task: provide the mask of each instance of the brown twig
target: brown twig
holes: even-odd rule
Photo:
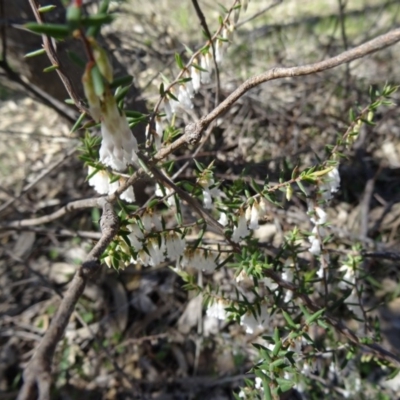
[[[87,115],[91,115],[89,111],[85,105],[79,97],[71,81],[68,76],[64,71],[62,66],[58,58],[57,53],[55,49],[52,41],[50,37],[46,35],[42,35],[43,46],[50,61],[52,65],[56,67],[56,71],[60,78],[70,97],[74,102],[75,106],[83,113],[84,111]],[[38,10],[39,6],[36,0],[29,0],[29,3],[34,14],[36,20],[39,24],[43,24],[43,20],[42,16]]]
[[[101,238],[94,247],[76,273],[61,303],[59,308],[50,325],[23,374],[24,382],[20,392],[18,396],[18,400],[28,400],[34,398],[38,392],[38,400],[50,400],[51,371],[52,361],[57,345],[64,333],[65,329],[79,299],[85,287],[88,280],[97,273],[101,266],[99,259],[119,229],[119,220],[114,211],[112,205],[103,199],[99,199],[99,204],[102,208],[103,212],[100,223],[102,234]]]

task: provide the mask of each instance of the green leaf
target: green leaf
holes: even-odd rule
[[[386,381],[395,378],[400,371],[400,368],[395,368],[385,379]]]
[[[73,4],[67,8],[66,17],[67,22],[70,29],[73,30],[78,29],[80,25],[82,14],[82,12],[81,7],[79,7]]]
[[[177,64],[180,69],[184,69],[185,67],[183,62],[179,53],[175,53],[175,60]]]
[[[86,62],[76,53],[72,51],[68,50],[67,49],[67,54],[68,56],[75,64],[84,69],[86,65]]]
[[[325,311],[325,308],[322,309],[316,312],[310,316],[306,318],[306,324],[309,325],[316,321],[316,320],[320,318]]]
[[[118,87],[115,93],[115,98],[117,102],[118,102],[124,99],[128,92],[131,86],[130,85],[128,86],[122,87]]]
[[[297,329],[297,326],[289,314],[284,310],[282,310],[282,314],[289,326],[294,329]]]
[[[48,5],[46,6],[45,6],[38,8],[38,12],[41,13],[46,13],[51,11],[55,9],[56,8],[58,8],[54,5]]]
[[[30,58],[38,56],[44,54],[46,54],[46,52],[44,48],[43,48],[41,49],[40,49],[30,52],[24,55],[26,56],[23,57],[27,58]]]
[[[159,92],[161,97],[164,97],[165,95],[164,83],[162,82],[160,85]]]
[[[51,66],[44,68],[43,71],[44,73],[51,72],[52,72],[58,69],[60,67],[57,65],[51,65]]]
[[[91,73],[92,78],[95,92],[97,96],[102,97],[104,93],[105,89],[103,78],[100,71],[97,66],[98,65],[94,65],[91,69],[90,73]]]
[[[31,22],[33,23],[27,23],[23,25],[26,29],[37,34],[42,34],[47,35],[53,37],[57,39],[64,39],[70,35],[70,30],[67,25],[55,24],[49,24],[51,23],[44,24],[40,24]]]
[[[110,88],[113,89],[117,88],[120,86],[127,86],[132,84],[133,80],[133,76],[131,75],[128,75],[117,78],[116,77],[110,85]]]
[[[71,129],[70,133],[72,133],[76,131],[77,129],[78,131],[78,129],[86,115],[86,113],[81,113],[81,114]]]
[[[98,13],[100,14],[93,15],[87,16],[89,17],[82,18],[81,22],[84,27],[91,28],[98,28],[105,24],[109,24],[110,23],[114,20],[114,16],[110,14],[102,13]]]

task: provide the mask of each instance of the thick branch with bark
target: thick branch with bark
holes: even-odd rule
[[[39,400],[50,400],[51,371],[52,361],[57,345],[64,334],[66,327],[78,301],[83,292],[87,282],[92,277],[98,272],[101,266],[99,259],[118,231],[119,227],[119,220],[114,211],[113,206],[104,199],[99,199],[99,206],[103,208],[103,213],[100,222],[102,236],[89,254],[74,276],[56,314],[52,320],[50,325],[23,374],[24,382],[17,400],[27,400],[35,398],[37,392]]]

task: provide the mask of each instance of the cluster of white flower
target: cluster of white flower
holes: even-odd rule
[[[157,182],[155,192],[155,196],[162,198],[168,195],[167,202],[170,207],[176,207],[176,201],[174,196],[173,195],[174,191],[171,189],[167,187],[161,187]]]
[[[333,167],[329,172],[325,174],[319,183],[318,188],[320,189],[316,200],[312,200],[308,202],[308,214],[310,215],[310,219],[314,226],[308,239],[310,242],[310,246],[309,250],[312,255],[319,256],[321,253],[323,237],[327,236],[323,226],[327,221],[327,215],[322,206],[328,202],[338,190],[340,186],[340,176],[337,167]]]
[[[364,317],[360,304],[360,300],[357,292],[356,283],[357,276],[355,268],[351,265],[347,264],[343,264],[338,271],[345,272],[338,286],[342,289],[353,288],[349,296],[345,302],[348,307],[356,316],[358,318],[362,320]]]
[[[255,316],[252,312],[249,311],[241,317],[240,324],[245,327],[246,333],[252,334],[256,331],[268,328],[270,319],[270,313],[267,304],[262,304],[260,308],[260,314]]]
[[[209,317],[213,317],[223,321],[227,321],[228,314],[225,309],[228,305],[227,301],[226,301],[222,299],[218,299],[208,306],[206,313]]]
[[[172,87],[164,97],[162,103],[163,110],[166,118],[169,123],[173,120],[173,116],[180,109],[184,109],[189,110],[193,108],[193,104],[192,100],[199,91],[202,84],[205,85],[211,83],[212,74],[214,70],[214,66],[212,46],[214,46],[215,62],[219,64],[223,62],[226,51],[232,40],[233,33],[235,29],[235,25],[238,20],[241,8],[246,10],[248,5],[248,0],[241,0],[241,7],[235,7],[233,20],[227,19],[222,25],[218,36],[194,58],[191,63],[184,69],[182,78],[187,80],[184,82],[180,82],[177,87]],[[157,150],[161,147],[164,128],[162,119],[158,115],[155,120],[155,131],[153,133],[155,147]]]
[[[204,250],[198,249],[186,249],[182,257],[177,263],[177,269],[184,268],[193,268],[199,271],[214,272],[217,266],[216,258],[211,251]]]
[[[124,183],[125,179],[122,177],[116,180],[112,180],[110,175],[107,171],[103,170],[97,170],[89,165],[88,170],[88,174],[89,178],[88,182],[90,186],[93,186],[96,191],[100,194],[104,195],[113,193]],[[135,202],[135,195],[132,187],[131,186],[120,195],[120,199],[130,202]]]
[[[261,197],[260,199],[255,199],[252,205],[247,207],[246,211],[240,210],[239,213],[237,226],[234,227],[233,233],[231,238],[234,242],[238,243],[242,239],[249,235],[251,230],[255,230],[259,229],[259,220],[265,217],[268,213],[268,204],[265,198]]]
[[[198,184],[203,188],[203,202],[204,208],[209,209],[213,208],[212,207],[212,199],[213,197],[217,197],[222,195],[222,192],[216,187],[214,187],[215,183],[213,178],[212,176],[212,172],[208,170],[207,170],[202,173],[202,174],[198,180]]]

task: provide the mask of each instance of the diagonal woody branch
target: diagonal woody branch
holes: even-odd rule
[[[118,231],[119,227],[119,220],[115,213],[113,206],[104,199],[99,199],[99,206],[103,208],[103,213],[100,222],[102,236],[87,257],[74,276],[56,314],[52,320],[50,325],[29,363],[23,372],[24,383],[19,393],[18,400],[27,400],[35,398],[38,393],[38,400],[50,400],[51,373],[52,361],[56,347],[64,334],[65,329],[79,299],[82,294],[88,280],[96,274],[101,267],[99,259]]]

